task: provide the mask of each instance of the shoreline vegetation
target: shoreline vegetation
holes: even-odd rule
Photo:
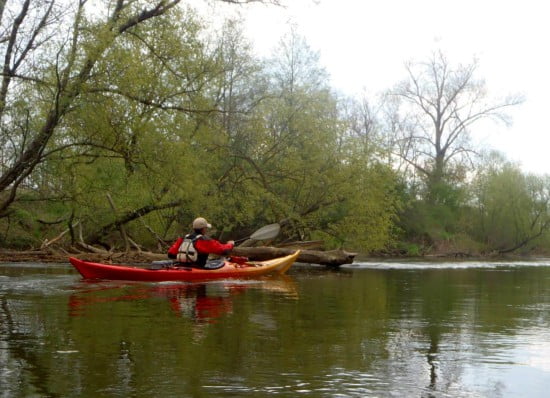
[[[69,257],[75,257],[85,259],[90,261],[117,264],[147,264],[157,260],[167,260],[166,253],[158,253],[133,250],[126,252],[98,253],[84,252],[68,252],[48,250],[10,250],[0,249],[0,263],[69,263]],[[532,253],[528,255],[522,254],[500,254],[496,253],[486,254],[448,253],[433,253],[417,256],[390,254],[379,254],[371,255],[351,253],[354,257],[352,262],[343,262],[340,264],[324,264],[328,266],[338,266],[355,262],[367,262],[375,260],[385,260],[389,261],[394,260],[453,261],[473,261],[478,260],[483,261],[496,260],[511,261],[520,259],[525,260],[544,257],[550,257],[547,253]]]
[[[165,245],[188,228],[194,217],[203,216],[220,228],[215,236],[218,240],[238,239],[269,223],[278,222],[282,228],[277,241],[262,241],[266,245],[299,241],[324,242],[326,251],[342,248],[385,258],[440,257],[465,258],[479,254],[528,254],[546,252],[550,246],[550,176],[529,175],[505,156],[471,139],[479,122],[511,122],[510,110],[524,101],[520,94],[494,96],[481,75],[478,60],[450,60],[440,48],[405,65],[402,79],[375,96],[345,96],[335,90],[318,54],[292,26],[266,58],[255,53],[239,19],[210,20],[179,0],[144,0],[108,2],[80,2],[67,10],[52,0],[43,0],[40,7],[30,7],[30,0],[19,2],[3,14],[0,50],[4,64],[0,94],[0,245],[7,260],[65,261],[71,255],[114,262],[147,262],[152,258],[165,258]],[[350,263],[354,253],[303,253],[304,262],[332,265]],[[282,247],[264,253],[277,258]],[[281,4],[282,0],[258,0],[267,4]],[[105,5],[98,15],[97,4]]]

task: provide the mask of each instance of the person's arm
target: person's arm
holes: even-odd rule
[[[234,245],[233,241],[229,241],[228,243],[223,244],[218,241],[214,239],[200,239],[195,242],[196,249],[203,253],[210,253],[218,255],[225,255],[229,253],[233,249]]]
[[[178,254],[179,248],[181,245],[183,241],[183,237],[179,237],[168,250],[168,258],[172,259],[176,259]]]

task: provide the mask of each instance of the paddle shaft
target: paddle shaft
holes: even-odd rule
[[[251,236],[243,238],[236,240],[234,240],[234,242],[235,244],[251,239]]]

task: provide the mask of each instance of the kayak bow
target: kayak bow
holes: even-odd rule
[[[173,266],[168,268],[158,269],[151,269],[120,265],[112,265],[90,262],[71,257],[70,262],[79,272],[86,279],[128,280],[131,281],[150,281],[154,282],[167,281],[189,281],[215,279],[240,278],[247,278],[270,274],[284,274],[298,258],[300,251],[298,250],[294,254],[265,261],[257,262],[249,262],[242,264],[233,263],[227,260],[221,268],[211,270],[181,266]]]

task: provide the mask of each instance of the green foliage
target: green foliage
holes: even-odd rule
[[[528,250],[536,246],[542,239],[547,238],[550,226],[550,180],[546,177],[539,177],[522,173],[518,166],[493,157],[485,166],[479,170],[474,184],[477,211],[472,230],[472,234],[490,250],[505,252],[519,249]]]
[[[157,249],[158,237],[167,241],[188,230],[192,219],[200,214],[212,221],[224,240],[273,222],[284,221],[282,240],[323,239],[328,247],[374,252],[395,248],[418,256],[428,248],[442,247],[480,251],[479,244],[496,251],[532,246],[547,238],[549,182],[543,179],[524,175],[515,167],[488,165],[480,169],[474,185],[468,187],[468,168],[461,162],[421,177],[398,168],[383,128],[366,109],[345,113],[346,103],[329,88],[328,75],[319,62],[319,57],[294,30],[284,37],[270,59],[260,60],[254,55],[238,20],[227,21],[215,35],[190,9],[175,9],[133,27],[128,34],[118,35],[101,17],[75,20],[76,47],[41,53],[44,62],[35,69],[41,83],[31,79],[21,81],[3,117],[17,127],[1,134],[3,160],[12,161],[43,126],[53,108],[66,105],[35,169],[24,179],[9,217],[0,218],[1,245],[21,248],[36,247],[75,226],[74,232],[118,248],[124,244],[115,223],[138,209],[155,208],[125,223],[126,234],[145,247]],[[146,2],[137,2],[123,10],[124,17],[140,9]],[[66,78],[69,83],[62,95],[54,89]],[[433,156],[427,170],[436,170]]]
[[[464,190],[457,190],[450,187],[446,187],[445,196],[441,195],[439,199],[446,198],[440,202],[434,203],[427,201],[415,199],[406,200],[406,206],[404,206],[399,218],[399,225],[402,232],[402,237],[406,240],[412,240],[427,246],[432,246],[438,242],[448,240],[457,233],[462,232],[462,224],[461,219],[465,208],[464,206],[465,202],[460,198],[464,195]]]
[[[416,257],[421,255],[422,253],[422,248],[420,245],[413,243],[409,243],[405,242],[398,245],[397,244],[397,248],[401,251],[404,252],[405,256],[412,257]]]

